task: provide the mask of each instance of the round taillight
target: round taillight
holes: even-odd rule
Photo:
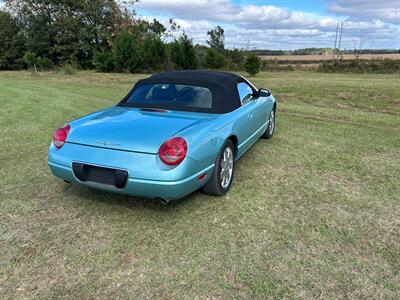
[[[159,156],[163,163],[167,164],[168,165],[176,165],[182,162],[184,159],[186,155],[187,151],[187,145],[186,140],[180,137],[175,137],[169,140],[168,140],[161,145],[159,152]]]
[[[58,128],[53,135],[53,143],[56,148],[60,149],[65,143],[67,137],[70,130],[70,125],[68,124],[61,128]]]

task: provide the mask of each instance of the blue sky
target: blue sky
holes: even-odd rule
[[[288,9],[301,11],[301,10],[313,13],[321,13],[321,14],[325,12],[327,7],[327,2],[319,0],[300,1],[288,0],[270,0],[272,1],[264,0],[255,0],[251,1],[243,0],[236,0],[232,2],[241,5],[251,4],[256,5],[270,5],[280,7],[288,8]]]
[[[363,48],[389,48],[400,49],[400,0],[310,0],[306,1],[292,0],[165,0],[143,0],[131,6],[137,12],[137,17],[151,19],[155,17],[166,23],[172,17],[191,38],[197,43],[204,44],[207,38],[207,31],[218,24],[225,29],[227,47],[269,49],[293,49],[309,47],[333,47],[336,26],[337,22],[344,22],[344,26],[342,48],[351,49],[358,47],[361,35],[364,40]]]
[[[364,40],[363,48],[400,48],[400,0],[310,0],[306,1],[284,0],[195,0],[189,1],[181,0],[144,0],[133,6],[139,16],[147,18],[157,17],[166,20],[172,16],[197,43],[205,43],[207,30],[218,24],[225,29],[227,47],[270,49],[292,49],[310,47],[333,47],[336,26],[337,22],[344,22],[343,40],[342,44],[343,48],[352,49],[358,46],[362,35]]]

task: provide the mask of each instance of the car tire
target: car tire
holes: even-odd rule
[[[270,114],[269,119],[269,124],[264,133],[261,137],[264,139],[271,139],[273,136],[275,131],[276,119],[276,112],[275,108],[273,108]]]
[[[235,158],[235,148],[231,140],[227,140],[221,148],[217,156],[217,157],[213,174],[205,186],[202,187],[202,191],[207,194],[217,196],[222,196],[226,194],[229,190],[232,183],[234,174]],[[224,167],[225,169],[224,174],[222,174]]]

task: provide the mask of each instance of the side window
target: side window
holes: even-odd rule
[[[246,83],[245,82],[241,82],[237,84],[237,87],[240,99],[242,104],[244,104],[250,100],[253,96],[253,91],[251,87]]]

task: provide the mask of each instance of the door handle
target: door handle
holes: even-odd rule
[[[250,120],[254,117],[253,116],[252,114],[248,114],[248,120]]]

